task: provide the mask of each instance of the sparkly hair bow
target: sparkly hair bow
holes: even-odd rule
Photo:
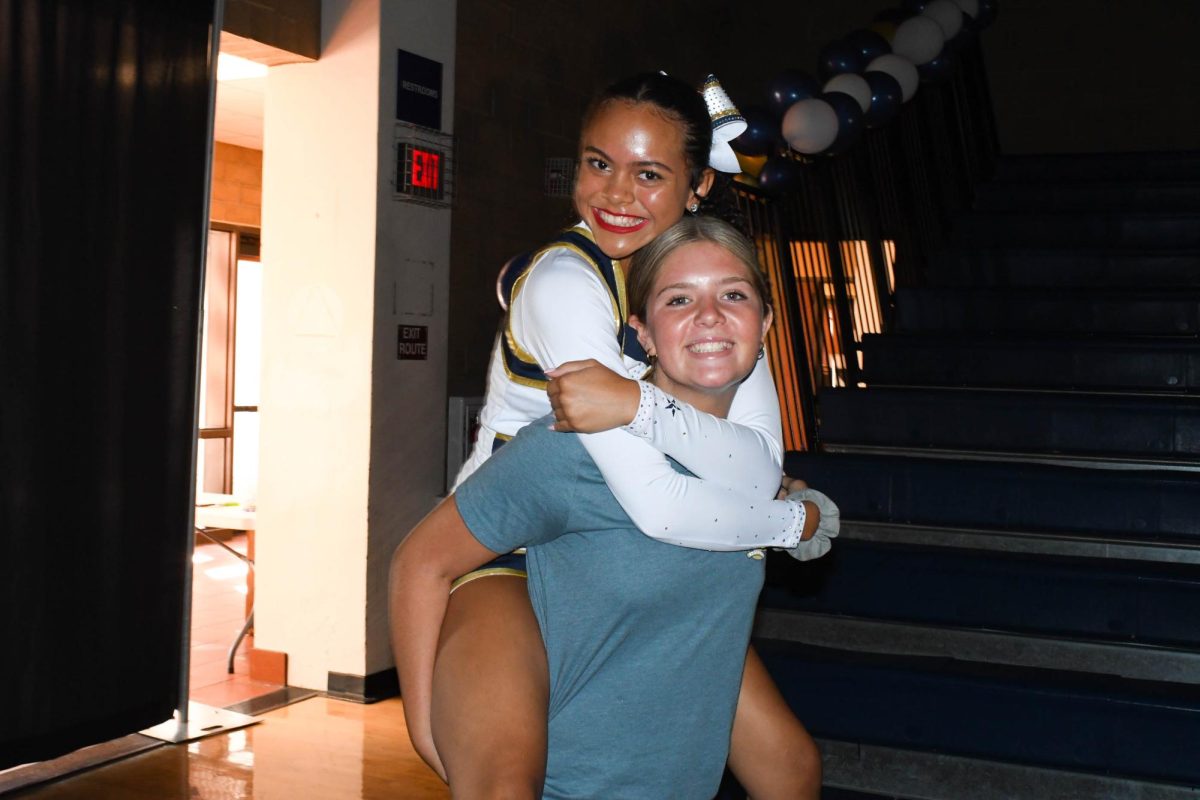
[[[729,173],[741,173],[741,168],[734,151],[729,142],[743,133],[747,128],[747,123],[714,75],[710,74],[703,83],[701,93],[706,103],[712,124],[712,143],[709,156],[709,166],[718,171]]]

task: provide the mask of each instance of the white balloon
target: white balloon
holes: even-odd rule
[[[977,17],[979,12],[979,0],[954,0],[957,6],[966,14],[973,18]]]
[[[823,87],[823,92],[839,92],[849,95],[854,98],[864,113],[869,109],[872,95],[870,85],[860,75],[852,73],[842,73],[831,78]]]
[[[816,154],[822,152],[835,141],[838,131],[838,117],[832,106],[818,98],[808,98],[795,103],[787,110],[782,121],[782,135],[792,149],[805,154]]]
[[[945,39],[949,40],[960,32],[963,21],[963,12],[953,0],[931,0],[922,11],[922,15],[934,20],[941,27]]]
[[[907,59],[917,65],[926,63],[936,58],[943,48],[945,37],[940,25],[931,18],[918,15],[905,20],[897,26],[891,42],[892,52]]]
[[[917,69],[909,60],[894,54],[886,54],[878,57],[869,63],[865,71],[878,71],[891,75],[900,85],[902,92],[902,102],[908,102],[916,92],[919,84],[919,75]]]

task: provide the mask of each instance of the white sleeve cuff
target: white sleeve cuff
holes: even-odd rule
[[[637,382],[640,392],[640,397],[638,409],[632,421],[623,427],[624,430],[641,439],[651,439],[654,411],[657,400],[657,394],[665,394],[649,383],[639,380]]]
[[[795,547],[788,548],[788,554],[800,561],[813,560],[824,555],[831,549],[832,539],[836,537],[840,531],[840,511],[830,498],[821,492],[807,488],[791,493],[787,499],[800,507],[803,515],[803,501],[807,500],[814,503],[821,513],[817,530],[809,540],[799,542]],[[801,516],[798,530],[802,530],[804,517]]]

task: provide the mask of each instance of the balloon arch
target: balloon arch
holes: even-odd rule
[[[743,108],[747,129],[730,143],[742,168],[741,182],[771,194],[793,188],[802,173],[802,165],[809,158],[838,155],[853,146],[865,130],[885,126],[914,97],[922,85],[943,83],[954,73],[957,54],[996,18],[996,0],[906,0],[902,7],[882,10],[871,24],[825,45],[819,52],[816,75],[797,69],[788,69],[775,76],[768,84],[766,103]]]

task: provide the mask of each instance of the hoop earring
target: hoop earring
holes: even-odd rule
[[[756,357],[756,360],[762,360],[765,355],[765,345],[760,345],[760,349]]]

